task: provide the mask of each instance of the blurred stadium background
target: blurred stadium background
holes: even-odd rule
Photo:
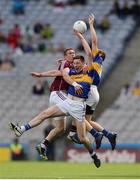
[[[110,0],[0,0],[0,166],[2,167],[5,163],[9,164],[12,160],[13,143],[16,139],[7,126],[9,121],[21,124],[27,122],[39,112],[48,106],[49,96],[49,88],[52,78],[43,78],[41,82],[30,76],[30,71],[45,71],[57,68],[56,60],[63,57],[63,49],[71,47],[77,50],[75,52],[84,54],[79,42],[74,35],[72,29],[73,24],[76,20],[80,19],[88,22],[88,16],[91,12],[95,15],[97,36],[98,36],[99,47],[105,50],[107,56],[103,68],[103,73],[102,82],[99,88],[101,98],[96,110],[94,118],[102,125],[111,131],[118,132],[117,147],[115,151],[111,151],[108,143],[104,140],[101,148],[98,153],[103,163],[119,163],[134,164],[140,162],[140,49],[140,1],[132,0],[120,0],[116,1]],[[66,134],[57,140],[52,145],[50,160],[78,163],[77,162],[85,163],[91,162],[89,157],[83,146],[70,143],[66,138]],[[40,161],[35,148],[36,144],[42,140],[47,129],[52,125],[46,121],[38,127],[26,133],[19,139],[19,143],[23,149],[22,159],[29,161]],[[39,92],[35,90],[35,84],[39,84],[42,88]],[[85,37],[90,41],[89,30],[85,33]],[[4,178],[3,173],[0,169],[0,178]]]

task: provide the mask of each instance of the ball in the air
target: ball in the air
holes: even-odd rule
[[[81,33],[82,34],[86,32],[87,28],[87,26],[85,22],[81,20],[79,20],[75,22],[73,26],[73,29]]]

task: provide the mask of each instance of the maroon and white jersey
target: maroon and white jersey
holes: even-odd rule
[[[57,76],[52,83],[50,89],[51,92],[54,91],[67,90],[69,86],[69,84],[64,80],[62,76]],[[66,60],[63,61],[65,62],[62,62],[58,68],[58,70],[61,70],[68,67],[68,68],[72,68],[73,66],[73,62],[70,62]]]

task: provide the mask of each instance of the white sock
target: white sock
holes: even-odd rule
[[[21,131],[24,132],[26,131],[25,126],[20,126]]]
[[[76,134],[76,132],[72,132],[70,131],[69,135],[72,136]]]
[[[42,143],[41,142],[41,147],[46,149],[46,146]]]

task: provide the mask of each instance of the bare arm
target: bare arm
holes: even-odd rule
[[[75,90],[77,94],[81,94],[82,92],[82,86],[76,82],[72,80],[70,76],[69,75],[69,68],[65,68],[62,72],[64,80],[69,84],[73,86],[74,86]]]
[[[33,72],[29,73],[33,76],[38,77],[51,77],[62,76],[62,72],[58,70],[50,70],[50,71],[38,73],[39,72]]]
[[[68,84],[72,85],[74,82],[69,75],[69,68],[66,68],[62,70],[62,74],[64,79]]]
[[[91,49],[89,45],[83,35],[77,31],[75,31],[76,36],[78,37],[81,43],[88,58],[87,65],[90,67],[92,64],[92,54]]]
[[[96,32],[94,28],[94,22],[95,20],[93,15],[91,15],[90,14],[89,19],[90,32],[92,44],[92,49],[93,51],[97,49],[97,37]]]

